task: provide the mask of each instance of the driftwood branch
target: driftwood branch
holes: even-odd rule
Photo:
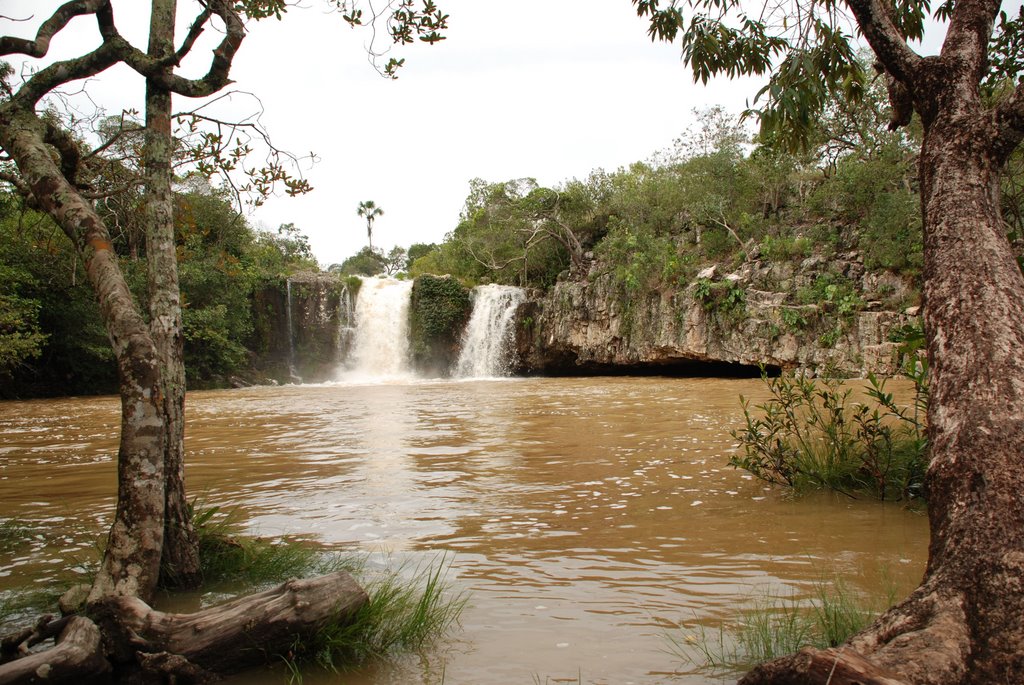
[[[24,654],[26,646],[58,634],[55,648],[26,655],[0,665],[0,685],[19,685],[42,682],[81,685],[113,669],[117,677],[155,678],[168,682],[208,682],[250,666],[262,664],[287,651],[298,640],[308,639],[327,624],[349,621],[369,597],[350,575],[343,571],[311,579],[289,581],[273,589],[240,598],[191,614],[173,614],[155,610],[136,597],[109,596],[89,606],[95,622],[77,615],[55,621],[42,620],[34,626],[4,638],[5,652],[12,655]]]
[[[68,619],[53,648],[42,652],[34,653],[0,665],[0,685],[19,685],[44,682],[57,683],[63,682],[86,683],[110,671],[110,664],[104,657],[100,631],[96,624],[84,617],[76,616]]]
[[[138,651],[149,655],[150,668],[162,663],[171,669],[195,668],[214,673],[225,674],[265,662],[275,654],[283,653],[298,639],[310,636],[329,623],[348,620],[368,599],[367,594],[348,573],[338,572],[312,579],[289,581],[271,590],[241,598],[191,614],[164,613],[153,609],[137,598],[113,597],[102,603],[98,620],[108,633],[119,634]]]
[[[46,640],[57,637],[65,628],[71,617],[65,617],[54,621],[53,615],[48,614],[41,617],[35,625],[3,637],[0,641],[0,658],[7,658],[13,655],[26,656],[32,647]]]

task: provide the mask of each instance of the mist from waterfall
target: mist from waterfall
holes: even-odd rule
[[[348,363],[338,379],[351,382],[399,380],[408,378],[412,375],[409,365],[409,311],[412,282],[385,278],[364,278],[357,294],[355,305],[355,328]]]
[[[511,372],[511,349],[514,317],[518,307],[525,299],[525,290],[511,286],[491,284],[474,288],[472,295],[473,308],[471,316],[462,337],[460,354],[455,367],[454,376],[462,378],[479,378],[508,376]]]

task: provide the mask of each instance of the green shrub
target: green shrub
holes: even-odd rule
[[[219,585],[257,589],[292,578],[323,574],[343,570],[352,574],[369,596],[369,601],[343,624],[329,623],[310,639],[294,645],[289,655],[277,655],[286,662],[293,682],[302,680],[302,666],[314,665],[335,670],[355,667],[369,660],[386,658],[400,651],[418,651],[441,638],[456,626],[466,600],[465,595],[453,591],[445,579],[450,564],[444,559],[424,567],[371,570],[365,555],[328,554],[309,544],[294,540],[275,541],[239,535],[240,526],[230,512],[224,513],[218,507],[197,509],[193,503],[195,526],[199,537],[200,559],[205,590]]]
[[[813,242],[808,238],[797,236],[765,236],[760,243],[762,257],[771,261],[785,261],[804,258],[810,256],[813,251]]]
[[[741,318],[745,310],[746,292],[738,282],[728,280],[713,282],[709,279],[704,278],[697,280],[694,292],[694,298],[706,312],[722,315],[729,323],[734,323]]]
[[[709,260],[725,258],[738,250],[740,246],[729,232],[723,228],[717,227],[711,227],[703,230],[701,235],[700,250],[701,254]]]
[[[811,286],[798,289],[796,297],[800,304],[817,304],[824,309],[833,311],[841,317],[846,317],[860,310],[863,306],[863,302],[858,293],[858,289],[855,283],[847,277],[830,273],[826,273],[818,276]]]
[[[780,317],[787,329],[795,331],[802,330],[809,324],[801,309],[791,308],[784,308],[780,310]]]
[[[343,286],[348,292],[350,298],[354,303],[363,282],[361,277],[354,275],[350,275],[343,278]]]
[[[221,304],[200,308],[184,308],[183,313],[184,348],[187,361],[186,370],[189,383],[194,384],[235,373],[246,364],[248,357],[247,349],[237,342],[230,328],[228,306]]]
[[[654,291],[664,285],[674,286],[679,284],[691,270],[694,258],[693,254],[680,254],[675,241],[670,236],[658,235],[647,227],[633,227],[612,220],[610,229],[595,251],[601,259],[612,265],[612,273],[619,290],[627,296],[634,296],[639,293]]]
[[[466,600],[465,596],[452,590],[444,580],[449,566],[444,558],[440,562],[405,573],[401,569],[382,572],[371,577],[364,569],[355,573],[369,595],[369,602],[359,609],[349,623],[329,625],[319,632],[310,643],[300,647],[301,656],[331,670],[354,667],[369,660],[386,658],[399,651],[420,651],[445,635],[457,625]]]
[[[925,390],[920,386],[913,407],[899,406],[884,388],[884,382],[870,375],[866,402],[850,403],[851,390],[833,378],[819,381],[793,377],[765,378],[772,398],[757,407],[757,416],[746,400],[742,401],[746,427],[732,434],[739,442],[742,453],[731,458],[730,463],[767,482],[784,485],[799,491],[820,488],[835,490],[852,496],[857,492],[866,492],[882,500],[922,497],[926,458],[926,440],[921,407]]]

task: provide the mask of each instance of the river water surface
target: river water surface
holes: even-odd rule
[[[899,507],[824,495],[794,500],[726,465],[735,444],[729,433],[743,422],[739,396],[764,399],[760,380],[597,378],[301,386],[190,393],[187,408],[188,488],[205,502],[235,509],[250,530],[264,536],[302,535],[333,549],[370,551],[377,563],[429,564],[447,553],[452,587],[469,593],[461,630],[431,652],[352,674],[306,674],[305,683],[427,683],[501,685],[540,683],[718,683],[719,678],[667,651],[665,634],[681,623],[676,635],[692,633],[697,622],[714,627],[768,594],[808,598],[819,583],[839,577],[854,591],[877,597],[890,584],[903,593],[915,586],[923,570],[927,544],[926,517]],[[0,519],[19,518],[42,531],[30,544],[0,551],[0,589],[51,584],[76,563],[92,561],[114,508],[119,404],[115,398],[69,399],[0,403]],[[282,670],[259,682],[282,682]]]

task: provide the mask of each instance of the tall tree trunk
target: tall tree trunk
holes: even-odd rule
[[[121,436],[118,453],[118,505],[101,566],[90,597],[93,601],[107,595],[127,595],[150,599],[157,583],[162,548],[164,509],[164,437],[159,365],[152,339],[127,286],[106,227],[93,208],[64,177],[45,142],[45,126],[33,112],[9,108],[0,113],[0,144],[16,163],[40,207],[50,215],[74,243],[85,264],[88,280],[96,293],[102,317],[117,360],[122,404]]]
[[[929,128],[922,151],[922,195],[925,227],[925,314],[931,377],[929,436],[932,457],[928,475],[931,533],[926,585],[949,589],[952,606],[964,614],[970,647],[966,678],[970,682],[1024,682],[1024,534],[1024,279],[1008,242],[999,204],[1000,170],[994,151],[994,129],[988,116],[971,112],[939,117]]]
[[[925,257],[924,290],[930,373],[929,437],[931,458],[927,476],[931,538],[927,570],[921,586],[912,595],[839,650],[809,650],[757,667],[741,683],[821,683],[906,683],[939,685],[1024,682],[1024,502],[1024,281],[1009,244],[999,210],[999,166],[992,118],[979,107],[962,106],[938,114],[927,124],[920,165]],[[850,648],[870,661],[861,663]]]
[[[146,82],[146,132],[143,159],[145,177],[144,216],[147,249],[150,325],[160,364],[160,383],[165,436],[164,443],[165,504],[163,553],[161,579],[164,584],[182,587],[197,587],[200,581],[198,549],[185,494],[184,479],[184,417],[185,383],[182,320],[174,228],[172,181],[173,140],[171,131],[172,95],[152,77]],[[172,54],[177,0],[153,0],[148,55],[162,59]],[[170,66],[163,69],[169,76]]]

